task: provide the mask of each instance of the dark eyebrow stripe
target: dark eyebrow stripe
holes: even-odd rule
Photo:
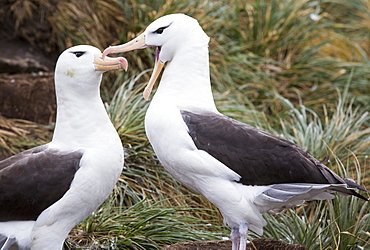
[[[84,54],[87,52],[85,51],[72,51],[69,53],[77,54],[75,53],[80,53]]]

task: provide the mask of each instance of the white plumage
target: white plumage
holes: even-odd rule
[[[103,57],[108,54],[122,52],[149,47],[157,47],[156,62],[152,76],[144,93],[144,99],[148,97],[160,70],[166,65],[161,81],[146,114],[145,123],[146,132],[155,152],[165,169],[184,185],[203,195],[219,209],[223,216],[225,224],[232,228],[231,237],[234,249],[245,250],[248,228],[261,235],[266,222],[261,214],[268,211],[276,211],[302,203],[307,200],[334,198],[332,192],[338,192],[345,195],[353,195],[367,199],[353,190],[367,190],[350,180],[341,178],[298,146],[286,140],[266,133],[250,126],[226,117],[217,111],[212,95],[209,68],[208,45],[209,39],[196,20],[183,14],[172,14],[160,18],[151,23],[141,35],[125,44],[107,48],[103,53]]]
[[[47,144],[25,151],[0,162],[0,236],[5,242],[1,249],[7,249],[12,245],[18,246],[22,250],[30,249],[35,250],[58,250],[62,249],[64,241],[73,227],[91,214],[108,196],[114,187],[123,167],[123,148],[119,137],[107,114],[100,96],[100,84],[103,72],[108,70],[127,69],[127,61],[123,58],[106,58],[103,62],[100,50],[92,46],[80,45],[65,50],[58,59],[55,72],[55,85],[57,101],[57,112],[56,123],[52,141]]]

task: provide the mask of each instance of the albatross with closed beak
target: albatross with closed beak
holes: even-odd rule
[[[61,250],[65,239],[72,228],[92,213],[111,193],[119,177],[123,167],[123,150],[121,141],[107,114],[100,96],[100,85],[103,71],[127,69],[127,62],[125,58],[106,58],[102,60],[100,49],[86,45],[80,45],[65,50],[60,56],[57,62],[55,72],[55,86],[57,102],[57,113],[54,134],[51,142],[25,151],[4,160],[0,162],[0,249],[5,250],[15,246],[22,250]]]
[[[348,179],[343,179],[295,144],[282,138],[270,134],[230,118],[217,111],[212,95],[209,68],[208,43],[209,39],[196,20],[184,14],[172,14],[160,18],[151,23],[141,35],[126,44],[110,47],[103,52],[103,57],[108,54],[122,52],[149,47],[157,47],[155,68],[144,94],[146,100],[161,69],[166,65],[159,85],[146,114],[145,125],[147,136],[155,152],[164,168],[183,184],[204,196],[218,208],[223,216],[225,224],[231,227],[232,249],[246,249],[248,228],[261,236],[266,222],[261,214],[268,211],[276,211],[312,200],[330,199],[334,197],[331,193],[336,192],[345,195],[353,195],[366,200],[364,196],[357,193],[355,189],[366,191],[363,187]]]

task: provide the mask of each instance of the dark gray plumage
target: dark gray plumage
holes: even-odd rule
[[[49,149],[46,145],[33,148],[8,158],[0,162],[0,221],[9,221],[36,220],[40,213],[61,198],[69,188],[76,172],[79,168],[80,160],[83,154],[79,151],[65,152],[54,149]]]
[[[199,114],[186,111],[181,111],[183,119],[189,129],[189,133],[198,149],[205,151],[223,163],[241,176],[240,183],[247,185],[266,185],[290,183],[335,184],[346,184],[353,188],[365,191],[362,187],[350,180],[341,178],[331,170],[295,144],[282,138],[269,134],[258,129],[220,114],[209,112]],[[368,200],[363,196],[351,189],[343,189],[342,192],[349,195],[354,195],[365,200]]]

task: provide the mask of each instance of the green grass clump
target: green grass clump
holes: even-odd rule
[[[370,241],[369,228],[370,230],[369,206],[368,202],[364,202],[354,197],[347,197],[339,196],[332,200],[313,202],[305,209],[300,208],[295,211],[291,209],[283,213],[276,215],[265,215],[268,224],[265,228],[265,236],[280,239],[286,242],[303,245],[310,249],[367,249],[370,245]]]
[[[330,201],[324,201],[316,202],[310,205],[313,209],[306,211],[302,208],[300,213],[296,211],[292,210],[276,215],[266,215],[265,218],[269,224],[265,228],[264,236],[282,240],[289,243],[300,244],[307,247],[308,250],[325,249],[367,249],[370,245],[369,225],[370,221],[368,212],[370,208],[368,204],[361,201],[353,197],[339,197]]]
[[[203,221],[198,218],[191,216],[191,211],[198,210],[205,213],[204,209],[185,207],[169,206],[161,201],[154,203],[147,199],[140,201],[133,205],[128,207],[120,206],[114,206],[118,203],[113,198],[103,206],[94,214],[80,224],[79,228],[70,238],[69,242],[71,249],[74,245],[80,245],[84,242],[85,245],[94,245],[102,249],[159,249],[163,246],[183,241],[212,240],[221,238],[220,233],[213,231],[218,226],[212,226],[212,231],[209,222]]]

